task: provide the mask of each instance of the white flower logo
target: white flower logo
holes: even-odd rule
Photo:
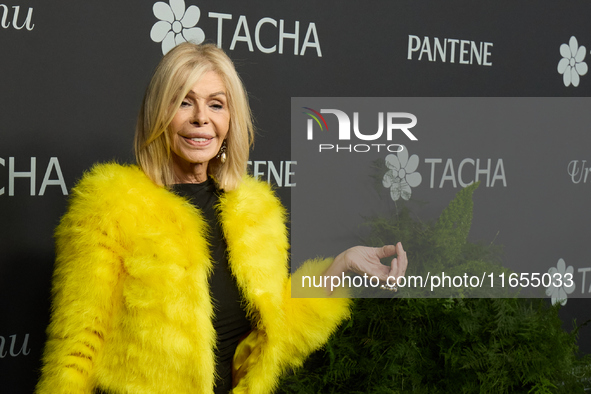
[[[169,0],[170,6],[163,2],[156,2],[153,7],[153,13],[160,20],[153,25],[150,36],[153,41],[162,43],[162,51],[164,55],[175,46],[183,42],[190,41],[199,44],[203,42],[205,38],[204,31],[200,28],[195,27],[200,17],[200,9],[196,6],[190,6],[185,12],[185,4],[184,0]]]
[[[584,61],[586,54],[586,50],[585,46],[578,46],[577,39],[572,35],[568,45],[563,43],[560,47],[560,53],[563,58],[559,61],[557,69],[560,74],[563,74],[563,81],[565,86],[568,87],[571,83],[575,87],[579,86],[580,77],[586,74],[588,70],[588,66]]]
[[[384,176],[382,181],[383,186],[390,189],[391,198],[396,201],[401,197],[405,200],[409,200],[411,195],[411,187],[416,187],[422,182],[422,176],[416,170],[419,163],[419,157],[415,154],[409,158],[407,149],[403,146],[403,150],[396,154],[389,154],[385,159],[385,164],[389,169]]]
[[[558,303],[564,306],[567,302],[568,294],[571,294],[575,289],[575,284],[572,280],[573,276],[573,266],[566,267],[565,261],[561,258],[557,261],[557,267],[552,267],[547,271],[551,276],[551,281],[550,285],[546,290],[546,295],[551,297],[552,306]],[[569,277],[564,278],[566,274],[570,274]],[[556,287],[556,284],[561,284],[561,286]],[[570,283],[570,287],[566,285]]]

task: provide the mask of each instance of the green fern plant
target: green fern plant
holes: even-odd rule
[[[422,289],[400,289],[398,298],[379,299],[357,298],[354,302],[351,319],[343,324],[322,350],[312,355],[302,368],[282,379],[280,393],[527,393],[580,393],[591,376],[589,357],[577,358],[576,331],[569,333],[562,329],[557,307],[550,306],[546,300],[513,298],[504,289],[489,287],[474,290],[462,289],[428,294]],[[475,184],[460,191],[434,224],[414,219],[408,207],[402,206],[388,217],[374,217],[367,220],[370,232],[368,243],[377,246],[394,239],[403,242],[412,263],[406,275],[424,275],[428,272],[444,272],[454,275],[488,272],[500,273],[508,271],[499,265],[500,247],[470,242],[468,236],[472,219],[472,194],[479,185]],[[420,298],[431,295],[441,298]]]

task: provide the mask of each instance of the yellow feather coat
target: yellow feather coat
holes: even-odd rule
[[[206,239],[207,229],[200,212],[179,196],[153,184],[137,167],[114,164],[96,165],[73,190],[69,207],[56,231],[57,258],[54,272],[52,313],[38,393],[91,393],[96,386],[114,393],[211,393],[213,389],[215,332],[212,323],[213,310],[208,285],[211,263]],[[349,313],[349,302],[346,298],[292,298],[287,265],[288,249],[284,209],[266,183],[246,178],[238,189],[224,194],[220,203],[220,217],[228,248],[230,266],[246,302],[246,308],[255,332],[250,338],[258,349],[249,360],[251,367],[233,393],[272,393],[282,371],[289,367],[300,365],[308,354],[323,345],[337,326]],[[307,261],[294,275],[294,285],[300,275],[319,275],[331,264],[330,260]],[[313,289],[319,297],[323,296],[324,289]]]

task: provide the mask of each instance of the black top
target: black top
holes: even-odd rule
[[[209,280],[210,292],[214,306],[215,316],[213,322],[217,334],[216,365],[216,371],[217,375],[215,393],[226,394],[232,389],[232,361],[235,350],[242,336],[252,329],[243,307],[243,300],[229,266],[227,255],[227,245],[218,219],[218,215],[214,207],[218,202],[223,191],[218,190],[214,181],[209,177],[205,182],[198,184],[179,184],[173,185],[173,191],[179,195],[186,198],[201,211],[208,224],[210,231],[208,240],[210,244],[210,251],[213,264],[213,270]]]

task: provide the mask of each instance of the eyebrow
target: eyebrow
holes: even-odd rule
[[[221,95],[226,96],[226,93],[223,91],[218,91],[220,92],[215,92],[210,94],[208,97],[213,97]],[[190,90],[189,93],[195,96],[199,96],[192,90]]]

